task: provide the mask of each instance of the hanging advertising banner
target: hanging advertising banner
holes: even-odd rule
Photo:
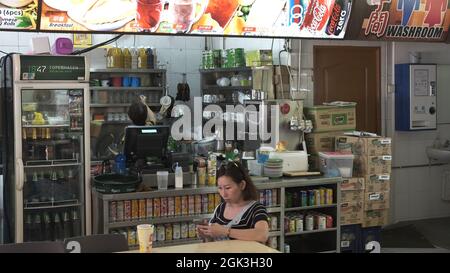
[[[447,39],[450,22],[450,1],[446,0],[378,0],[379,4],[371,6],[369,15],[364,18],[360,32],[360,39],[376,40],[419,41],[428,41],[441,42]]]
[[[32,31],[36,30],[38,10],[38,0],[0,0],[0,30],[28,30]]]
[[[46,31],[103,32],[205,35],[275,37],[321,38],[336,39],[343,39],[352,8],[353,0],[43,0],[40,24],[40,29]]]

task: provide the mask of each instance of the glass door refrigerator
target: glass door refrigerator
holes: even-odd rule
[[[2,93],[4,105],[3,133],[4,177],[5,228],[4,235],[6,242],[62,240],[69,237],[91,234],[90,152],[89,129],[89,70],[85,57],[79,56],[35,56],[14,54],[4,58],[2,65]]]

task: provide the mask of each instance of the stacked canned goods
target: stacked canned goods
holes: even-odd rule
[[[269,222],[269,230],[271,231],[275,231],[279,230],[278,225],[278,216],[274,215],[270,215],[269,220],[268,218]]]
[[[327,188],[317,188],[319,189],[303,190],[298,191],[294,190],[290,190],[286,191],[286,196],[285,205],[287,208],[296,207],[317,206],[324,205],[332,205],[334,201],[334,193],[333,189]]]
[[[159,242],[176,240],[187,239],[192,239],[199,238],[196,229],[196,225],[191,222],[181,222],[179,223],[173,223],[159,224],[155,225],[153,240]],[[124,229],[116,229],[111,231],[111,233],[116,234],[123,234],[127,239],[129,246],[134,246],[138,245],[138,242],[136,228],[128,228]]]
[[[196,195],[168,197],[140,199],[117,201],[109,201],[109,222],[115,222],[132,221],[143,220],[153,218],[165,217],[184,216],[213,213],[215,208],[221,203],[221,196],[217,193],[212,193],[210,194]]]
[[[305,231],[322,230],[328,229],[334,227],[334,222],[333,216],[321,213],[315,212],[308,212],[307,214],[295,213],[286,215],[285,220],[285,233],[296,233]]]
[[[279,202],[278,201],[278,189],[268,189],[264,190],[260,190],[259,193],[259,202],[263,205],[267,207],[278,206]]]
[[[245,62],[245,53],[243,48],[235,48],[231,49],[228,49],[222,52],[222,67],[226,68],[245,67],[246,63]]]
[[[245,57],[245,53],[243,48],[232,48],[234,49],[218,50],[207,50],[203,51],[202,58],[202,68],[205,69],[228,68],[242,67],[246,67]]]

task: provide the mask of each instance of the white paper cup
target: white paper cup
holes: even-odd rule
[[[139,247],[140,253],[151,253],[152,251],[152,246],[154,230],[154,225],[150,224],[142,224],[137,226],[137,234],[139,243]]]

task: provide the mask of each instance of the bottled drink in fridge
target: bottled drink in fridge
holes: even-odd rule
[[[53,222],[54,232],[54,240],[61,241],[59,240],[63,240],[64,234],[64,233],[60,217],[58,212],[55,212],[53,216],[54,224]]]
[[[67,238],[72,237],[72,229],[69,212],[67,211],[65,211],[63,215],[63,222],[64,238]]]
[[[74,237],[82,235],[81,234],[81,223],[78,212],[76,209],[72,211],[72,227],[73,235]]]
[[[33,228],[32,218],[31,214],[27,214],[24,226],[24,240],[25,242],[32,241],[32,226]]]
[[[43,235],[42,228],[41,215],[38,213],[36,213],[33,217],[32,216],[33,220],[30,233],[31,236],[30,240],[33,241],[40,241],[43,239],[42,236]]]
[[[48,241],[52,241],[54,237],[53,229],[49,213],[45,212],[44,211],[43,224],[43,233],[44,237],[43,240]]]

